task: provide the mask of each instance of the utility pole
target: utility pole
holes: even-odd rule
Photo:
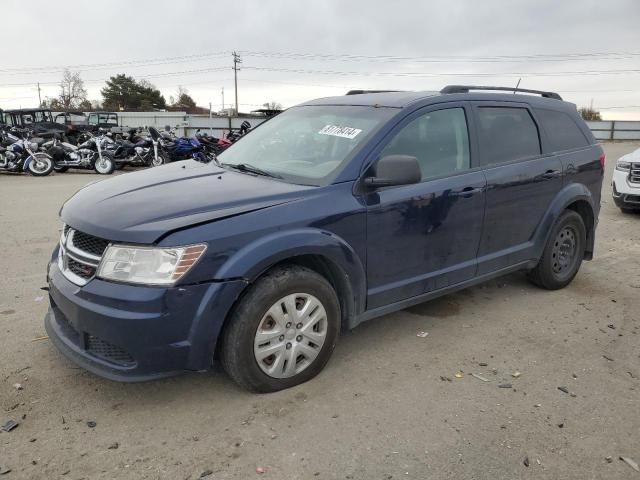
[[[225,108],[224,95],[224,87],[221,88],[222,106],[221,110],[223,113]]]
[[[238,97],[237,76],[237,72],[239,69],[238,64],[242,63],[242,61],[239,54],[237,54],[234,50],[233,54],[233,58],[234,66],[233,65],[234,72],[235,94],[235,108],[236,114],[237,116],[239,112],[238,107]]]
[[[38,81],[37,83],[37,87],[39,100],[39,104],[38,106],[39,108],[42,107],[41,92],[40,85]]]

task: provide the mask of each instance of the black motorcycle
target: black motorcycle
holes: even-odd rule
[[[145,137],[134,134],[128,139],[121,139],[107,143],[105,148],[109,151],[112,152],[118,168],[122,168],[126,165],[139,166],[160,166],[167,162],[165,156],[158,148],[158,141],[152,136]]]
[[[52,158],[44,152],[37,151],[45,139],[39,138],[30,138],[31,132],[25,129],[13,128],[9,130],[5,129],[0,129],[0,171],[16,172],[27,171],[34,176],[45,176],[50,174],[53,169],[54,165]]]
[[[79,141],[77,145],[62,141],[59,137],[55,137],[42,145],[43,149],[53,158],[55,171],[62,173],[66,171],[70,168],[81,169],[93,169],[96,173],[105,175],[113,173],[115,169],[116,163],[113,157],[113,153],[103,148],[106,143],[108,138],[104,132],[100,132],[98,136],[94,136],[90,133],[84,133]]]

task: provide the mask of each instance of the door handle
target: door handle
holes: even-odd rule
[[[555,178],[561,175],[561,172],[558,170],[547,170],[543,175],[542,173],[542,177],[546,179],[550,179]]]
[[[469,186],[467,187],[466,187],[461,190],[451,192],[450,196],[457,196],[465,198],[471,198],[474,194],[483,192],[483,187],[473,187]]]

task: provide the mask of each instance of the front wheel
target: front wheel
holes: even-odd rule
[[[287,266],[277,268],[263,276],[250,287],[227,321],[221,339],[220,359],[224,369],[238,384],[251,391],[263,393],[278,391],[308,381],[319,373],[327,363],[334,349],[339,334],[341,313],[338,298],[330,283],[318,273],[300,266]]]
[[[105,175],[112,174],[116,167],[116,163],[114,159],[112,154],[107,152],[102,152],[102,159],[98,158],[95,162],[94,166],[94,170],[99,174]]]
[[[151,159],[150,164],[150,166],[154,167],[161,166],[167,163],[169,163],[168,162],[164,153],[159,152],[157,158],[155,156]]]
[[[576,212],[572,210],[566,210],[560,217],[554,226],[549,237],[542,256],[537,266],[529,272],[528,277],[535,285],[550,290],[562,289],[571,282],[580,268],[586,247],[586,228],[582,217]]]
[[[54,167],[54,163],[51,157],[44,153],[35,153],[28,166],[29,173],[34,176],[47,176],[53,171]]]

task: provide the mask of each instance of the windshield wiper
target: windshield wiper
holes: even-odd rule
[[[221,166],[224,166],[241,171],[254,174],[268,177],[282,179],[283,177],[279,175],[266,171],[247,163],[234,164],[226,163],[221,163]]]

